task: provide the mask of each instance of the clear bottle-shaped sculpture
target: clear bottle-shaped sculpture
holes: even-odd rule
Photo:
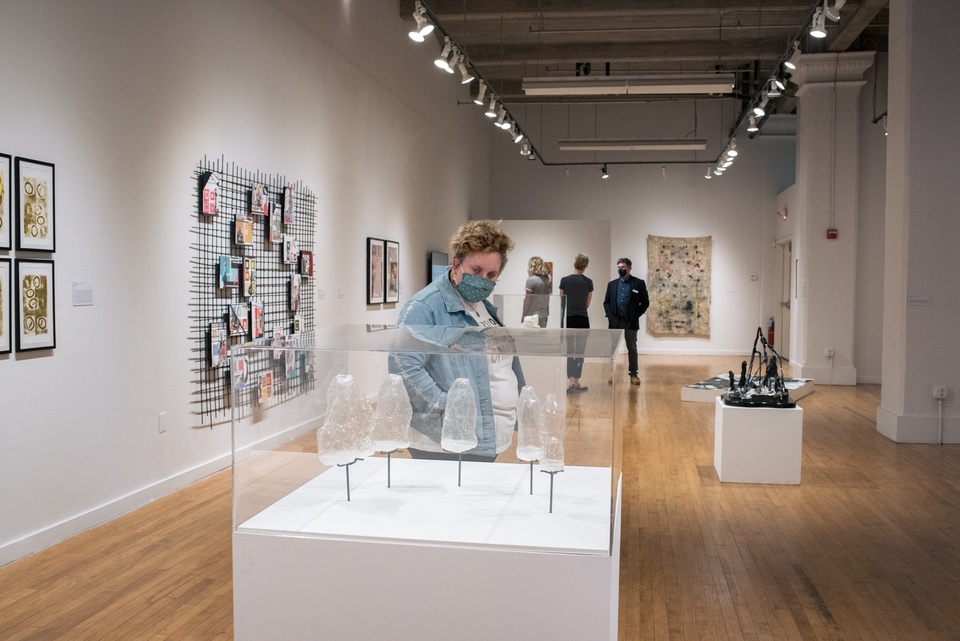
[[[461,453],[474,448],[478,445],[476,430],[477,409],[473,390],[470,385],[469,380],[465,378],[457,378],[447,394],[447,401],[442,423],[441,446],[446,451],[457,453]]]
[[[347,374],[340,374],[333,379],[327,392],[327,411],[323,425],[317,430],[318,456],[324,465],[347,465],[360,458],[374,454],[374,450],[372,437],[373,419],[373,411],[353,377]]]
[[[381,386],[375,412],[373,438],[375,449],[382,452],[388,452],[409,447],[410,443],[410,425],[412,417],[412,408],[407,391],[400,376],[396,374],[388,374],[387,378]]]
[[[550,472],[558,472],[564,470],[564,446],[563,442],[564,434],[565,418],[561,411],[555,393],[548,393],[541,409],[542,422],[541,433],[542,452],[540,460],[540,470]]]
[[[541,403],[532,386],[524,386],[521,390],[517,406],[518,420],[518,440],[516,454],[521,461],[534,461],[540,459],[542,450],[541,433],[541,428],[543,420],[541,414]]]

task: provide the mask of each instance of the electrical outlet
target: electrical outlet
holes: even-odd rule
[[[829,358],[833,358],[834,356],[834,350],[831,348],[825,348],[824,353],[825,357]]]
[[[948,390],[946,385],[934,385],[932,392],[933,398],[939,400],[943,400],[947,398]]]

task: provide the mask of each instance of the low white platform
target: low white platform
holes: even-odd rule
[[[617,639],[620,496],[615,499],[613,538],[611,542],[611,481],[609,468],[570,467],[555,477],[554,514],[549,514],[549,477],[534,466],[535,494],[529,495],[529,465],[464,462],[461,488],[457,486],[457,462],[398,459],[392,462],[392,488],[386,488],[386,458],[359,461],[351,469],[351,501],[347,502],[344,469],[332,468],[237,527],[234,533],[234,612],[236,641],[331,639],[463,640],[554,638]]]
[[[681,388],[681,401],[711,403],[719,396],[729,391],[729,374],[723,374]],[[793,400],[798,400],[814,391],[814,379],[808,378],[784,378],[784,384]]]
[[[715,399],[715,441],[714,464],[721,482],[788,484],[799,484],[801,479],[802,430],[802,410],[799,406],[787,409],[734,407],[725,405],[719,397]]]

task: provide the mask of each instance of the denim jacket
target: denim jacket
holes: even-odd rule
[[[411,440],[411,447],[440,451],[443,413],[446,407],[447,393],[457,378],[466,378],[471,381],[477,405],[477,429],[478,446],[469,453],[482,456],[494,456],[498,453],[490,388],[487,355],[465,353],[433,354],[391,353],[389,359],[389,372],[402,375],[413,409],[412,427],[430,440],[419,438],[416,433]],[[465,311],[462,300],[450,282],[448,270],[433,282],[413,296],[402,308],[398,320],[399,325],[468,327],[478,325],[475,319]],[[518,381],[518,389],[525,384],[518,358],[513,358],[513,369]],[[502,326],[495,307],[485,299],[483,303],[493,319]]]

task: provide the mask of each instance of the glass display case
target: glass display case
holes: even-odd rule
[[[265,582],[283,581],[286,586],[315,553],[319,574],[334,582],[354,580],[351,571],[335,580],[326,554],[353,555],[363,564],[383,555],[377,571],[379,586],[395,570],[398,585],[409,579],[400,569],[414,562],[424,572],[437,560],[454,553],[455,562],[469,566],[477,554],[485,555],[483,568],[495,568],[499,557],[508,565],[490,575],[490,580],[514,582],[518,559],[530,559],[530,577],[543,593],[543,572],[559,571],[577,557],[599,559],[596,581],[607,583],[597,616],[606,622],[612,606],[614,638],[619,544],[620,432],[615,411],[618,392],[614,358],[622,332],[609,330],[351,325],[321,330],[308,339],[261,345],[249,344],[232,349],[233,514],[237,640],[276,630],[277,622],[264,624]],[[465,377],[475,406],[476,447],[456,448],[444,440],[455,411],[450,381]],[[375,430],[385,414],[400,420],[405,435],[384,438]],[[568,365],[575,365],[580,360],[582,390],[567,391]],[[516,389],[504,392],[503,371],[513,371]],[[316,594],[324,581],[301,587]],[[420,628],[417,638],[432,638]],[[557,429],[561,430],[558,466]],[[490,393],[490,379],[500,391]],[[551,610],[559,603],[548,597]]]

